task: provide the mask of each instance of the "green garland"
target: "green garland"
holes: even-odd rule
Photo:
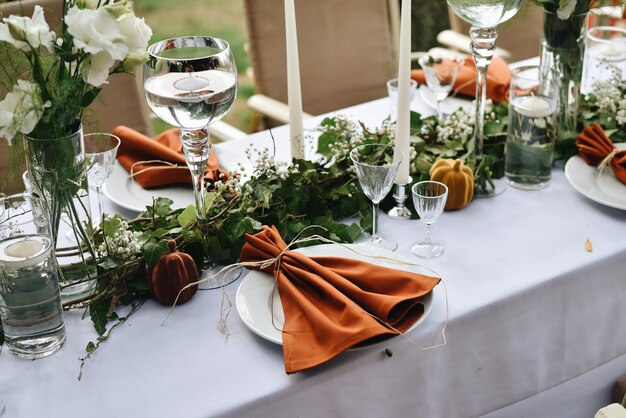
[[[353,242],[363,231],[371,228],[371,208],[360,188],[349,157],[349,151],[360,144],[394,143],[395,127],[387,119],[378,129],[370,129],[341,116],[324,119],[319,126],[318,153],[323,157],[321,161],[294,160],[290,165],[276,163],[266,149],[258,154],[255,171],[245,184],[239,184],[238,174],[209,185],[203,220],[197,220],[193,206],[172,211],[172,200],[158,197],[137,219],[127,220],[118,215],[104,220],[93,237],[99,250],[97,291],[90,297],[68,303],[66,308],[88,308],[100,342],[106,340],[108,323],[123,320],[114,312],[119,303],[133,306],[148,297],[147,270],[164,254],[168,252],[167,240],[176,239],[178,248],[194,257],[197,266],[202,266],[206,256],[219,263],[231,263],[238,259],[246,233],[257,233],[263,224],[275,225],[287,243],[309,225],[321,225],[323,229],[306,230],[304,234],[319,234],[336,241]],[[431,165],[439,158],[467,158],[473,127],[471,114],[460,108],[443,122],[432,116],[424,118],[412,111],[411,120],[410,170],[414,182],[428,178]],[[507,104],[489,104],[485,125],[486,139],[484,165],[473,169],[482,171],[487,179],[503,176],[503,152],[506,135]],[[606,119],[605,112],[597,110],[597,97],[587,97],[581,113],[586,123]],[[86,347],[89,355],[99,344],[91,343]],[[337,222],[348,219],[355,219],[352,223]]]

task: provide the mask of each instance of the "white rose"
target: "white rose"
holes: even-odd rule
[[[10,145],[13,137],[19,132],[26,134],[31,133],[39,121],[45,108],[50,106],[50,102],[42,103],[38,86],[27,81],[22,80],[18,80],[18,84],[13,87],[13,91],[9,92],[0,103],[0,135],[8,140]]]
[[[73,36],[74,45],[77,49],[82,50],[92,55],[81,67],[84,80],[93,86],[98,87],[105,83],[110,69],[116,62],[124,59],[128,52],[128,48],[124,42],[124,37],[115,18],[104,9],[80,9],[74,5],[68,12],[65,19],[69,33]]]
[[[35,5],[32,18],[21,16],[12,15],[2,21],[6,23],[0,23],[0,41],[4,41],[13,45],[14,47],[27,52],[32,48],[36,49],[43,45],[49,52],[53,53],[53,43],[56,38],[56,34],[50,30],[44,16],[44,12],[41,6]]]
[[[68,11],[65,20],[68,32],[73,38],[75,47],[91,54],[96,54],[105,50],[115,60],[122,60],[126,55],[128,50],[123,41],[123,37],[121,33],[114,17],[109,14],[105,9],[98,9],[93,10],[85,9],[82,10],[75,6]]]
[[[558,18],[562,20],[566,20],[570,18],[575,8],[576,8],[577,0],[559,0],[559,7],[557,11]]]
[[[137,18],[133,13],[124,15],[118,19],[118,23],[125,42],[128,48],[128,54],[123,63],[123,70],[130,73],[134,73],[137,68],[149,59],[147,52],[148,43],[152,35],[152,30],[145,22],[143,18]]]
[[[85,63],[81,66],[81,71],[85,82],[95,87],[99,87],[106,83],[108,78],[110,69],[112,68],[115,62],[107,52],[103,51],[96,54],[92,54]]]

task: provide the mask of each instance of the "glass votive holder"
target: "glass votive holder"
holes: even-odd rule
[[[612,78],[616,68],[622,72],[622,77],[626,76],[626,29],[617,27],[605,26],[597,26],[589,29],[586,34],[585,41],[586,45],[585,52],[581,92],[586,94],[592,92],[594,83],[600,81],[604,81]]]
[[[510,89],[508,125],[505,152],[505,174],[507,183],[516,188],[531,190],[537,190],[547,187],[550,183],[556,133],[556,114],[558,95],[558,80],[552,77],[546,78],[541,76],[540,66],[525,66],[514,69],[512,73]]]
[[[51,237],[45,201],[28,193],[0,198],[0,313],[7,347],[14,354],[22,358],[33,359],[46,356],[58,350],[65,340],[65,333],[57,270],[54,258],[54,244]]]
[[[397,111],[398,82],[398,78],[394,78],[387,81],[387,86],[388,96],[390,100],[390,111],[392,119],[395,120]],[[410,100],[413,101],[417,90],[418,85],[416,81],[410,78]]]

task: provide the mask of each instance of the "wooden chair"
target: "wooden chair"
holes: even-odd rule
[[[386,82],[395,74],[390,31],[390,19],[387,0],[295,0],[303,107],[307,115],[317,115],[386,96]],[[286,62],[284,15],[283,0],[244,0],[244,6],[248,36],[248,47],[258,94],[251,97],[247,103],[252,110],[269,116],[280,124],[288,122]]]

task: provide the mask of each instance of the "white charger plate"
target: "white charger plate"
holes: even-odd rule
[[[123,208],[137,212],[141,212],[145,210],[147,206],[152,205],[153,198],[162,197],[169,198],[174,202],[171,208],[176,209],[184,208],[194,203],[193,189],[191,184],[179,184],[149,189],[145,189],[129,177],[129,173],[116,161],[111,175],[103,187],[103,191],[104,195],[117,205]],[[253,169],[251,164],[243,154],[240,155],[231,150],[212,147],[217,154],[221,167],[226,170],[237,171],[237,165],[240,161],[244,167],[244,174],[249,175]],[[247,177],[243,175],[241,181],[245,181]]]
[[[282,328],[284,324],[284,315],[279,294],[274,285],[274,276],[257,270],[251,270],[242,281],[238,289],[236,297],[236,306],[238,314],[246,326],[254,333],[262,338],[282,346]],[[332,256],[356,259],[391,268],[408,271],[420,274],[433,275],[431,272],[422,267],[409,264],[400,264],[368,257],[368,255],[388,258],[402,262],[414,263],[413,262],[393,252],[364,245],[351,244],[347,246],[357,251],[356,253],[341,245],[331,244],[324,244],[295,250],[309,256]],[[431,292],[421,298],[424,305],[424,312],[408,331],[412,330],[422,323],[431,311],[436,286]],[[353,349],[361,349],[382,343],[382,341],[368,345],[364,345]],[[273,323],[272,320],[272,307],[273,309]]]
[[[570,184],[580,193],[586,197],[600,204],[617,209],[626,210],[626,184],[621,183],[615,176],[610,167],[606,167],[601,174],[596,167],[588,165],[578,155],[570,158],[565,165],[565,175]],[[619,149],[626,149],[626,143],[615,144]]]
[[[471,101],[463,98],[453,97],[451,92],[449,96],[441,102],[441,108],[444,114],[450,114],[462,107],[471,112],[472,105]],[[435,110],[437,109],[437,102],[433,94],[429,88],[425,85],[420,85],[419,90],[420,98],[430,107]]]

